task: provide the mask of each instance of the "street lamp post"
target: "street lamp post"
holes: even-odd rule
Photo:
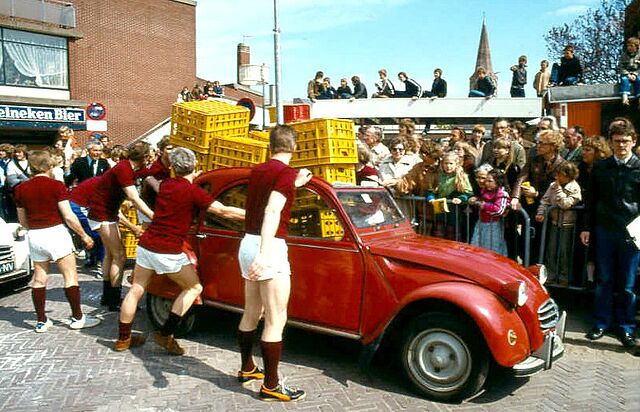
[[[275,83],[275,101],[277,120],[277,124],[284,124],[282,105],[280,89],[280,85],[282,80],[280,62],[280,33],[278,11],[278,0],[274,0],[274,39]]]

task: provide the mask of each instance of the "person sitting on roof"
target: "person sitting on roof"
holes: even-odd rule
[[[582,83],[583,69],[580,61],[578,57],[574,55],[574,47],[568,44],[564,49],[560,64],[554,63],[552,67],[550,83],[549,86],[556,86],[554,85],[565,86],[574,85]]]
[[[476,71],[478,77],[475,89],[470,90],[469,97],[485,97],[487,100],[494,96],[496,89],[490,77],[488,77],[486,71],[484,67],[478,67]]]
[[[414,100],[418,99],[422,94],[422,87],[413,79],[409,78],[406,72],[398,72],[398,79],[405,84],[405,91],[396,91],[394,97],[401,97],[410,98]]]
[[[626,50],[621,53],[619,61],[620,87],[620,91],[622,98],[622,104],[628,106],[629,104],[629,94],[633,92],[632,97],[640,97],[640,79],[638,76],[638,71],[640,67],[640,39],[631,36],[626,43]]]

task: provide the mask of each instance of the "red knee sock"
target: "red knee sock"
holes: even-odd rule
[[[255,338],[255,330],[249,331],[242,331],[238,330],[238,341],[240,349],[241,359],[241,370],[247,372],[253,371],[255,368],[253,357],[253,346]]]
[[[130,323],[119,322],[119,340],[123,341],[129,339],[131,336],[132,326],[132,322]]]
[[[160,330],[161,335],[166,336],[173,335],[179,324],[182,318],[183,317],[171,312],[170,312],[169,316],[165,323]]]
[[[80,291],[79,286],[75,285],[77,286],[72,286],[64,289],[65,294],[68,301],[71,307],[72,313],[73,318],[77,320],[81,319],[83,315],[82,312],[80,302]]]
[[[282,341],[278,342],[269,342],[261,341],[261,347],[265,371],[264,386],[270,389],[275,388],[278,384],[279,381],[278,376],[278,366],[282,351]]]
[[[42,287],[40,288],[32,288],[32,298],[36,313],[38,322],[47,322],[47,317],[45,313],[46,288],[47,287]]]

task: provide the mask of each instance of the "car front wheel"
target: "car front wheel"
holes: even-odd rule
[[[402,350],[402,365],[405,373],[418,392],[436,400],[445,401],[457,401],[465,399],[477,393],[483,386],[487,377],[489,364],[487,350],[482,337],[472,325],[449,313],[432,312],[422,315],[411,322],[405,333]]]
[[[157,295],[147,294],[147,302],[146,306],[148,315],[153,325],[157,328],[161,328],[169,317],[173,300],[158,296]],[[178,336],[185,336],[193,329],[196,318],[193,308],[184,315],[176,330],[175,335]]]

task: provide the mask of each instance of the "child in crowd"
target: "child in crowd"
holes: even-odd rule
[[[506,177],[504,173],[497,169],[491,169],[487,174],[480,191],[481,193],[479,197],[473,197],[469,199],[469,204],[479,208],[479,221],[475,227],[471,241],[471,245],[476,245],[495,252],[507,257],[507,247],[504,235],[504,229],[503,218],[508,210],[509,200],[509,196],[505,188]]]
[[[571,162],[564,162],[558,169],[555,181],[551,184],[542,198],[535,218],[537,222],[543,222],[545,218],[545,209],[554,206],[549,213],[551,221],[545,256],[545,264],[548,269],[550,283],[557,281],[562,286],[569,286],[569,274],[572,270],[572,263],[573,251],[571,251],[573,235],[577,216],[575,211],[569,210],[582,200],[581,189],[576,180],[579,174],[577,166]]]
[[[437,198],[445,198],[457,207],[453,218],[447,218],[446,213],[441,220],[436,215],[436,228],[434,236],[444,236],[449,239],[464,240],[459,235],[455,233],[456,225],[456,220],[462,222],[462,209],[458,206],[466,202],[473,193],[469,179],[462,166],[458,155],[454,152],[447,152],[444,155],[440,164],[441,168],[438,177],[438,184],[436,188],[426,193],[426,200],[433,205]],[[446,226],[446,235],[442,230]]]

